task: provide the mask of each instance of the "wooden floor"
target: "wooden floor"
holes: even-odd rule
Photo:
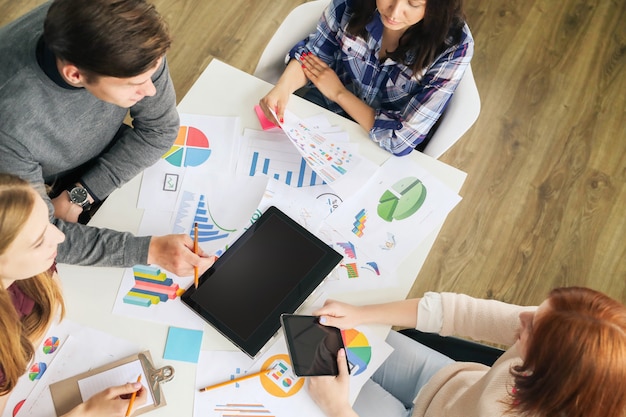
[[[523,2],[511,0],[476,0],[466,3],[467,19],[476,41],[476,51],[472,64],[482,103],[481,115],[468,133],[440,159],[469,173],[461,193],[463,200],[449,216],[410,294],[418,296],[427,290],[459,292],[524,304],[540,303],[551,287],[571,285],[588,286],[602,291],[626,303],[626,24],[626,3],[622,0],[530,0]],[[157,7],[170,23],[175,42],[168,56],[178,98],[182,98],[213,57],[251,73],[272,33],[289,11],[303,0],[156,0]],[[41,2],[37,0],[0,0],[0,25],[10,21]]]

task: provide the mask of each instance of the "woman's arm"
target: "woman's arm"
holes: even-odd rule
[[[344,329],[353,328],[359,325],[366,324],[381,324],[404,327],[415,328],[417,321],[417,314],[420,298],[411,299],[381,304],[376,304],[361,306],[356,306],[333,300],[327,300],[323,307],[312,313],[320,318],[320,323]]]
[[[133,392],[137,392],[133,407],[133,413],[138,407],[146,402],[147,396],[146,389],[143,388],[140,382],[135,383],[128,383],[124,385],[111,387],[95,395],[85,402],[77,406],[63,417],[102,417],[106,416],[108,417],[125,416],[130,402],[130,396]]]
[[[311,81],[324,96],[330,100],[336,103],[355,121],[367,132],[371,130],[374,124],[375,110],[360,99],[347,89],[340,80],[337,75],[326,63],[316,56],[312,54],[307,54],[302,56],[302,70],[307,79]]]
[[[297,60],[292,59],[287,66],[274,88],[271,89],[269,93],[260,100],[259,104],[265,115],[269,120],[276,124],[282,120],[290,95],[295,91],[306,84],[307,80],[302,70],[301,65]],[[279,120],[276,120],[271,112],[274,111]]]

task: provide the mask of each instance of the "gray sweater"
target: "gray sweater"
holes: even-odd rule
[[[130,108],[134,128],[122,124],[129,110],[100,100],[84,89],[66,89],[53,82],[40,67],[36,58],[36,48],[43,31],[43,23],[49,2],[0,29],[0,171],[15,174],[31,182],[44,198],[50,207],[51,220],[66,234],[66,240],[59,247],[58,262],[70,264],[127,267],[147,261],[150,237],[136,237],[131,234],[54,220],[52,203],[46,194],[44,184],[92,159],[91,168],[80,179],[96,199],[102,199],[157,161],[171,146],[178,132],[179,124],[175,93],[165,59],[152,78],[157,91],[155,96],[145,98]],[[107,151],[103,152],[117,134],[117,140]]]

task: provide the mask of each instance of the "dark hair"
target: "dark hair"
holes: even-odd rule
[[[462,5],[462,0],[427,0],[424,18],[419,22],[407,29],[400,39],[398,47],[395,51],[388,51],[388,57],[409,67],[416,73],[432,64],[439,54],[448,48],[460,42],[465,20]],[[368,35],[365,26],[371,21],[376,9],[376,0],[361,0],[355,8],[346,30],[353,35],[367,39]]]
[[[50,7],[44,23],[44,39],[47,45],[56,56],[74,65],[89,75],[96,75],[123,78],[133,77],[143,73],[154,67],[158,59],[164,55],[171,45],[168,27],[153,5],[143,0],[55,0]]]
[[[511,368],[515,383],[511,411],[521,412],[525,415],[581,417],[624,417],[626,410],[626,396],[623,391],[626,378],[626,306],[599,292],[587,288],[571,287],[552,290],[548,298],[549,308],[534,323],[524,364]]]

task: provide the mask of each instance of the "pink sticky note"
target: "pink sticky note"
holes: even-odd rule
[[[263,130],[267,130],[275,128],[280,128],[268,119],[266,117],[259,105],[255,105],[254,109],[259,120],[262,128]]]

